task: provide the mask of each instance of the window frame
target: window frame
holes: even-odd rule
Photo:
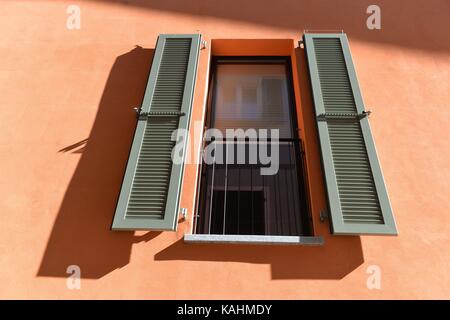
[[[308,171],[306,167],[306,162],[303,145],[304,141],[300,138],[298,118],[293,77],[293,65],[290,56],[212,56],[210,61],[209,72],[209,84],[207,89],[205,115],[204,120],[204,128],[210,128],[214,117],[214,105],[216,93],[215,86],[217,82],[217,65],[221,63],[224,64],[228,63],[233,64],[241,63],[246,64],[284,64],[286,73],[289,106],[290,110],[292,140],[299,141],[295,145],[295,152],[298,156],[297,163],[301,162],[301,168],[297,168],[297,182],[299,185],[299,192],[303,192],[304,196],[304,206],[306,210],[306,214],[301,214],[300,219],[307,229],[308,235],[297,236],[287,235],[234,235],[226,234],[222,235],[212,234],[203,234],[197,233],[198,225],[198,214],[204,201],[202,194],[207,190],[202,188],[202,180],[204,176],[205,163],[199,163],[199,173],[197,177],[197,185],[194,208],[196,213],[193,219],[192,234],[186,234],[184,238],[185,242],[196,243],[237,243],[260,244],[291,244],[314,245],[324,245],[323,237],[319,236],[314,236],[314,229],[311,214],[310,194],[308,182]]]

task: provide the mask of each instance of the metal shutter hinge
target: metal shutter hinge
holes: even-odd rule
[[[320,114],[317,116],[317,120],[321,121],[332,120],[360,120],[364,118],[369,116],[372,112],[370,111],[364,111],[361,113],[324,113]]]
[[[178,117],[183,116],[186,114],[183,112],[170,111],[162,112],[164,111],[158,112],[143,112],[141,108],[133,108],[136,113],[138,120],[148,120],[149,118],[156,117]]]

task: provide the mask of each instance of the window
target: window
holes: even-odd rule
[[[172,161],[172,153],[175,143],[172,137],[175,129],[189,130],[201,39],[200,35],[159,35],[143,101],[138,111],[136,128],[111,230],[176,230],[181,209],[182,188],[197,198],[193,234],[184,235],[187,242],[207,242],[211,239],[218,242],[283,243],[322,244],[321,236],[312,237],[303,151],[303,143],[299,138],[296,112],[293,96],[290,58],[247,57],[243,58],[214,58],[206,125],[220,134],[205,138],[204,145],[214,150],[211,154],[214,161],[203,161],[198,191],[193,193],[192,184],[183,184],[187,139],[182,140],[177,146],[179,161]],[[369,113],[365,110],[346,34],[305,33],[303,40],[312,91],[312,98],[328,206],[321,204],[313,214],[317,216],[327,208],[332,233],[338,235],[356,235],[363,234],[396,235],[397,230],[368,120]],[[275,49],[271,54],[280,55],[280,49],[289,57],[295,60],[293,42],[289,40],[271,41],[271,45],[267,45],[266,40],[224,40],[234,46],[245,41],[253,54],[264,48]],[[226,132],[235,129],[243,135],[235,134],[230,140]],[[216,55],[224,55],[224,47],[216,47]],[[264,134],[259,131],[268,129],[277,131]]]
[[[222,155],[223,161],[216,161],[212,163],[203,162],[200,189],[198,197],[198,214],[195,230],[197,234],[230,235],[311,236],[311,229],[305,189],[304,168],[301,151],[301,142],[297,135],[297,124],[291,84],[289,59],[247,58],[215,58],[212,68],[212,82],[209,101],[207,127],[220,130],[225,138],[204,142],[208,145],[215,144],[214,158]],[[226,129],[241,129],[247,133],[254,129],[275,129],[279,130],[279,139],[262,140],[259,136],[246,135],[244,139],[226,139]],[[269,154],[274,156],[274,148],[278,148],[278,165],[278,171],[272,175],[263,175],[261,169],[266,165],[260,159],[251,160],[255,154],[260,155],[261,148],[266,148]],[[238,153],[244,151],[245,157],[238,162]]]
[[[275,128],[280,130],[280,138],[292,138],[291,109],[285,63],[273,61],[262,62],[242,60],[241,62],[234,60],[218,60],[215,69],[215,87],[211,126],[223,131],[227,128],[258,129],[268,129]]]

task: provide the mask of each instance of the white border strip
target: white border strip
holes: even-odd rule
[[[203,128],[198,138],[199,144],[198,149],[189,151],[194,154],[196,158],[196,170],[194,187],[194,191],[193,195],[194,199],[190,212],[188,210],[188,215],[191,214],[190,221],[190,228],[192,233],[195,223],[195,219],[197,205],[196,205],[198,195],[197,192],[198,190],[199,176],[201,173],[201,168],[202,166],[200,160],[203,143],[203,139],[204,127]],[[207,102],[209,89],[210,67],[211,55],[211,41],[208,42],[206,48],[208,57],[207,58],[207,67],[206,72],[204,93],[203,100],[203,110],[201,118],[201,122],[204,126],[205,122],[205,119],[207,106]],[[200,67],[201,59],[202,49],[200,49],[198,67]],[[194,122],[194,126],[193,130],[195,130],[195,120]],[[193,136],[194,141],[197,139]],[[202,37],[202,40],[207,40]]]
[[[184,242],[189,243],[212,243],[235,244],[254,244],[277,245],[296,245],[319,246],[324,245],[324,239],[320,236],[282,236],[260,235],[226,235],[194,234],[184,234]]]

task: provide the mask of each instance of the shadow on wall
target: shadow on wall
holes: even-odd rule
[[[133,232],[111,232],[110,228],[136,124],[136,120],[132,108],[141,104],[154,50],[137,47],[129,52],[118,57],[112,68],[103,93],[96,118],[89,138],[72,144],[57,152],[83,153],[66,192],[51,234],[37,275],[45,277],[67,277],[66,269],[70,265],[78,265],[81,269],[81,278],[98,279],[117,269],[129,264],[132,244],[142,241],[149,241],[160,234],[157,232],[149,232],[141,236],[135,236]],[[271,264],[272,279],[341,279],[364,262],[360,237],[339,237],[327,236],[325,247],[225,245],[202,245],[184,244],[182,238],[155,255],[155,262],[166,260],[257,263],[256,264]],[[310,100],[304,105],[309,106],[307,116],[312,116],[311,98],[307,95],[301,98]]]
[[[150,232],[142,236],[134,236],[133,232],[111,232],[110,228],[136,124],[136,118],[132,108],[141,104],[152,60],[153,49],[136,48],[117,58],[112,68],[100,102],[97,115],[89,138],[66,147],[58,151],[63,152],[83,153],[66,192],[51,234],[37,276],[67,277],[66,268],[73,264],[80,266],[83,278],[99,278],[118,268],[128,265],[133,242],[148,241],[160,233]]]
[[[260,264],[271,264],[271,276],[273,280],[282,279],[341,279],[354,270],[364,262],[362,252],[360,237],[341,237],[331,239],[323,246],[276,246],[209,244],[184,244],[183,238],[155,255],[155,261],[176,260],[201,261],[228,262],[236,262]]]
[[[85,147],[88,141],[88,139],[83,139],[83,140],[63,148],[59,150],[59,152],[68,153],[73,153],[75,154],[80,153],[80,154],[84,152],[85,151]]]
[[[122,3],[129,6],[135,6],[146,9],[193,15],[199,17],[210,17],[283,28],[298,30],[299,39],[304,29],[313,30],[343,30],[353,39],[408,47],[417,49],[450,52],[450,41],[448,41],[448,30],[450,30],[450,2],[446,0],[413,1],[409,0],[376,0],[358,0],[325,1],[309,0],[245,0],[212,1],[198,0],[189,1],[181,0],[150,0],[146,1],[138,0],[106,0],[113,4]],[[375,4],[381,8],[381,30],[369,30],[365,24],[369,15],[366,11],[369,6]],[[176,30],[166,29],[161,32],[184,33],[191,33],[195,30]],[[200,32],[211,33],[207,30],[201,30],[201,21],[199,25]]]

